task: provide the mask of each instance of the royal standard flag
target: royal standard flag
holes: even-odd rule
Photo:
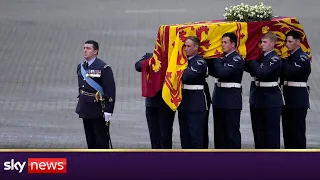
[[[292,29],[299,31],[302,35],[301,46],[303,50],[309,54],[310,59],[312,59],[312,54],[307,39],[306,35],[302,27],[297,18],[291,17],[276,17],[269,21],[259,22],[227,22],[222,20],[218,20],[180,24],[166,25],[160,26],[153,56],[143,64],[142,72],[142,94],[146,97],[153,97],[158,91],[162,89],[162,96],[164,100],[172,110],[176,111],[182,100],[182,76],[183,72],[186,68],[188,63],[184,49],[184,42],[187,36],[197,36],[201,42],[198,53],[206,59],[215,59],[223,56],[221,41],[222,35],[227,32],[233,32],[238,36],[237,50],[242,57],[246,60],[253,60],[257,59],[261,56],[260,45],[260,41],[263,34],[270,31],[277,35],[278,39],[275,47],[276,51],[280,57],[285,58],[289,55],[288,50],[285,45],[285,34]]]

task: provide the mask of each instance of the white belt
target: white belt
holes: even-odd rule
[[[263,82],[255,81],[255,85],[259,87],[273,87],[278,86],[278,82]]]
[[[305,82],[298,82],[288,81],[284,81],[284,86],[299,87],[307,87],[307,83]]]
[[[203,90],[204,88],[204,86],[202,85],[191,85],[183,84],[182,87],[183,89],[192,90]]]
[[[218,87],[227,88],[241,88],[241,84],[239,83],[225,82],[218,82],[216,83]]]

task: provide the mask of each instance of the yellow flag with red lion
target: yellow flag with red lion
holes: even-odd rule
[[[285,45],[285,34],[291,30],[297,30],[302,34],[301,45],[302,49],[308,54],[310,59],[312,59],[312,53],[305,33],[297,18],[293,17],[275,17],[269,21],[257,22],[229,22],[222,20],[218,20],[180,24],[164,25],[159,27],[157,41],[155,47],[153,57],[143,63],[142,70],[142,95],[146,97],[153,97],[158,91],[162,90],[162,96],[164,100],[171,109],[176,111],[182,100],[182,75],[188,63],[184,49],[184,42],[187,36],[197,36],[200,40],[201,44],[199,50],[199,54],[206,59],[214,59],[223,56],[221,42],[222,35],[227,32],[233,32],[238,36],[237,50],[242,57],[246,60],[254,60],[260,58],[261,52],[258,47],[263,34],[270,31],[277,35],[278,39],[276,43],[275,50],[280,57],[285,58],[289,55],[288,50]]]

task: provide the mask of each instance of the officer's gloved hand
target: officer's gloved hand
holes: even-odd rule
[[[104,117],[106,122],[109,122],[111,120],[112,114],[107,112],[104,112]]]

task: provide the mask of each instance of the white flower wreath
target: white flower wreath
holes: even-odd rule
[[[239,5],[227,7],[225,9],[224,19],[227,21],[247,22],[256,22],[267,21],[273,18],[273,13],[272,8],[273,7],[264,5],[262,1],[261,1],[256,5],[252,6],[242,3]]]

